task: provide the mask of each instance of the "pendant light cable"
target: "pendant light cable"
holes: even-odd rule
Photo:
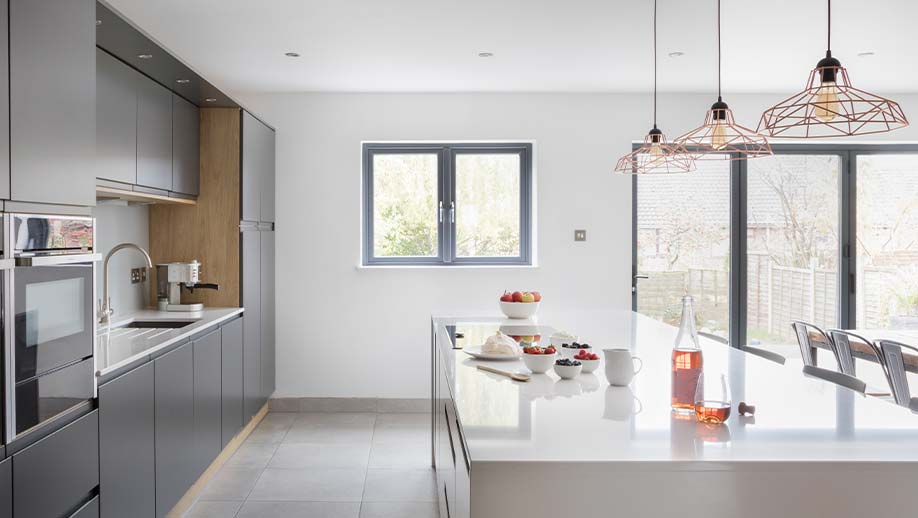
[[[718,100],[722,100],[721,89],[721,69],[722,71],[721,58],[721,0],[717,0],[717,34],[718,56]]]
[[[657,0],[654,0],[653,27],[653,42],[654,64],[654,75],[653,114],[654,129],[657,127]]]
[[[828,26],[827,35],[827,52],[831,52],[831,0],[827,0],[828,5],[827,28]]]

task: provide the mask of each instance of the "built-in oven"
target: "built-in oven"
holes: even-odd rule
[[[9,238],[7,247],[14,264],[5,275],[4,313],[6,325],[6,436],[9,441],[79,405],[88,404],[96,393],[94,359],[96,321],[94,313],[96,263],[100,259],[95,249],[94,219],[90,217],[20,214],[7,214],[3,221]]]

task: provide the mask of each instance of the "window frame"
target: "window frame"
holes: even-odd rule
[[[533,254],[532,248],[533,166],[532,158],[533,144],[525,142],[448,143],[444,142],[388,143],[384,142],[363,142],[362,147],[362,266],[531,266]],[[460,154],[518,154],[520,158],[520,216],[519,220],[520,242],[520,255],[511,257],[459,257],[456,253],[456,228],[455,221],[457,212],[455,187],[456,157]],[[437,226],[437,255],[426,257],[387,257],[374,255],[374,186],[373,157],[378,154],[436,154],[438,162],[437,173],[437,188],[439,211]]]

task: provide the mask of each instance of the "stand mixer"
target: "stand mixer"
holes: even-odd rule
[[[219,289],[218,284],[199,282],[201,269],[201,264],[196,259],[189,262],[178,262],[157,264],[157,309],[167,311],[188,312],[201,311],[204,307],[203,303],[181,304],[181,292],[182,286],[193,293],[195,289]]]

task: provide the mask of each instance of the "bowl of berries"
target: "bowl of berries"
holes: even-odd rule
[[[563,343],[560,350],[561,352],[561,356],[565,358],[572,359],[581,351],[585,350],[588,352],[592,352],[592,348],[590,344],[586,343],[581,343],[574,341],[570,343]]]
[[[534,374],[543,374],[552,368],[557,352],[554,346],[545,347],[535,346],[525,346],[523,349],[522,359],[527,368]]]
[[[541,295],[538,291],[526,292],[515,291],[513,292],[505,291],[500,298],[500,307],[505,316],[511,319],[527,319],[533,317],[538,310],[541,299]]]
[[[576,378],[581,373],[583,365],[580,361],[566,358],[555,360],[554,367],[554,371],[561,379],[565,379],[567,380]]]
[[[593,353],[586,349],[581,349],[573,358],[573,359],[582,363],[582,373],[592,373],[598,368],[600,361],[598,354]]]

